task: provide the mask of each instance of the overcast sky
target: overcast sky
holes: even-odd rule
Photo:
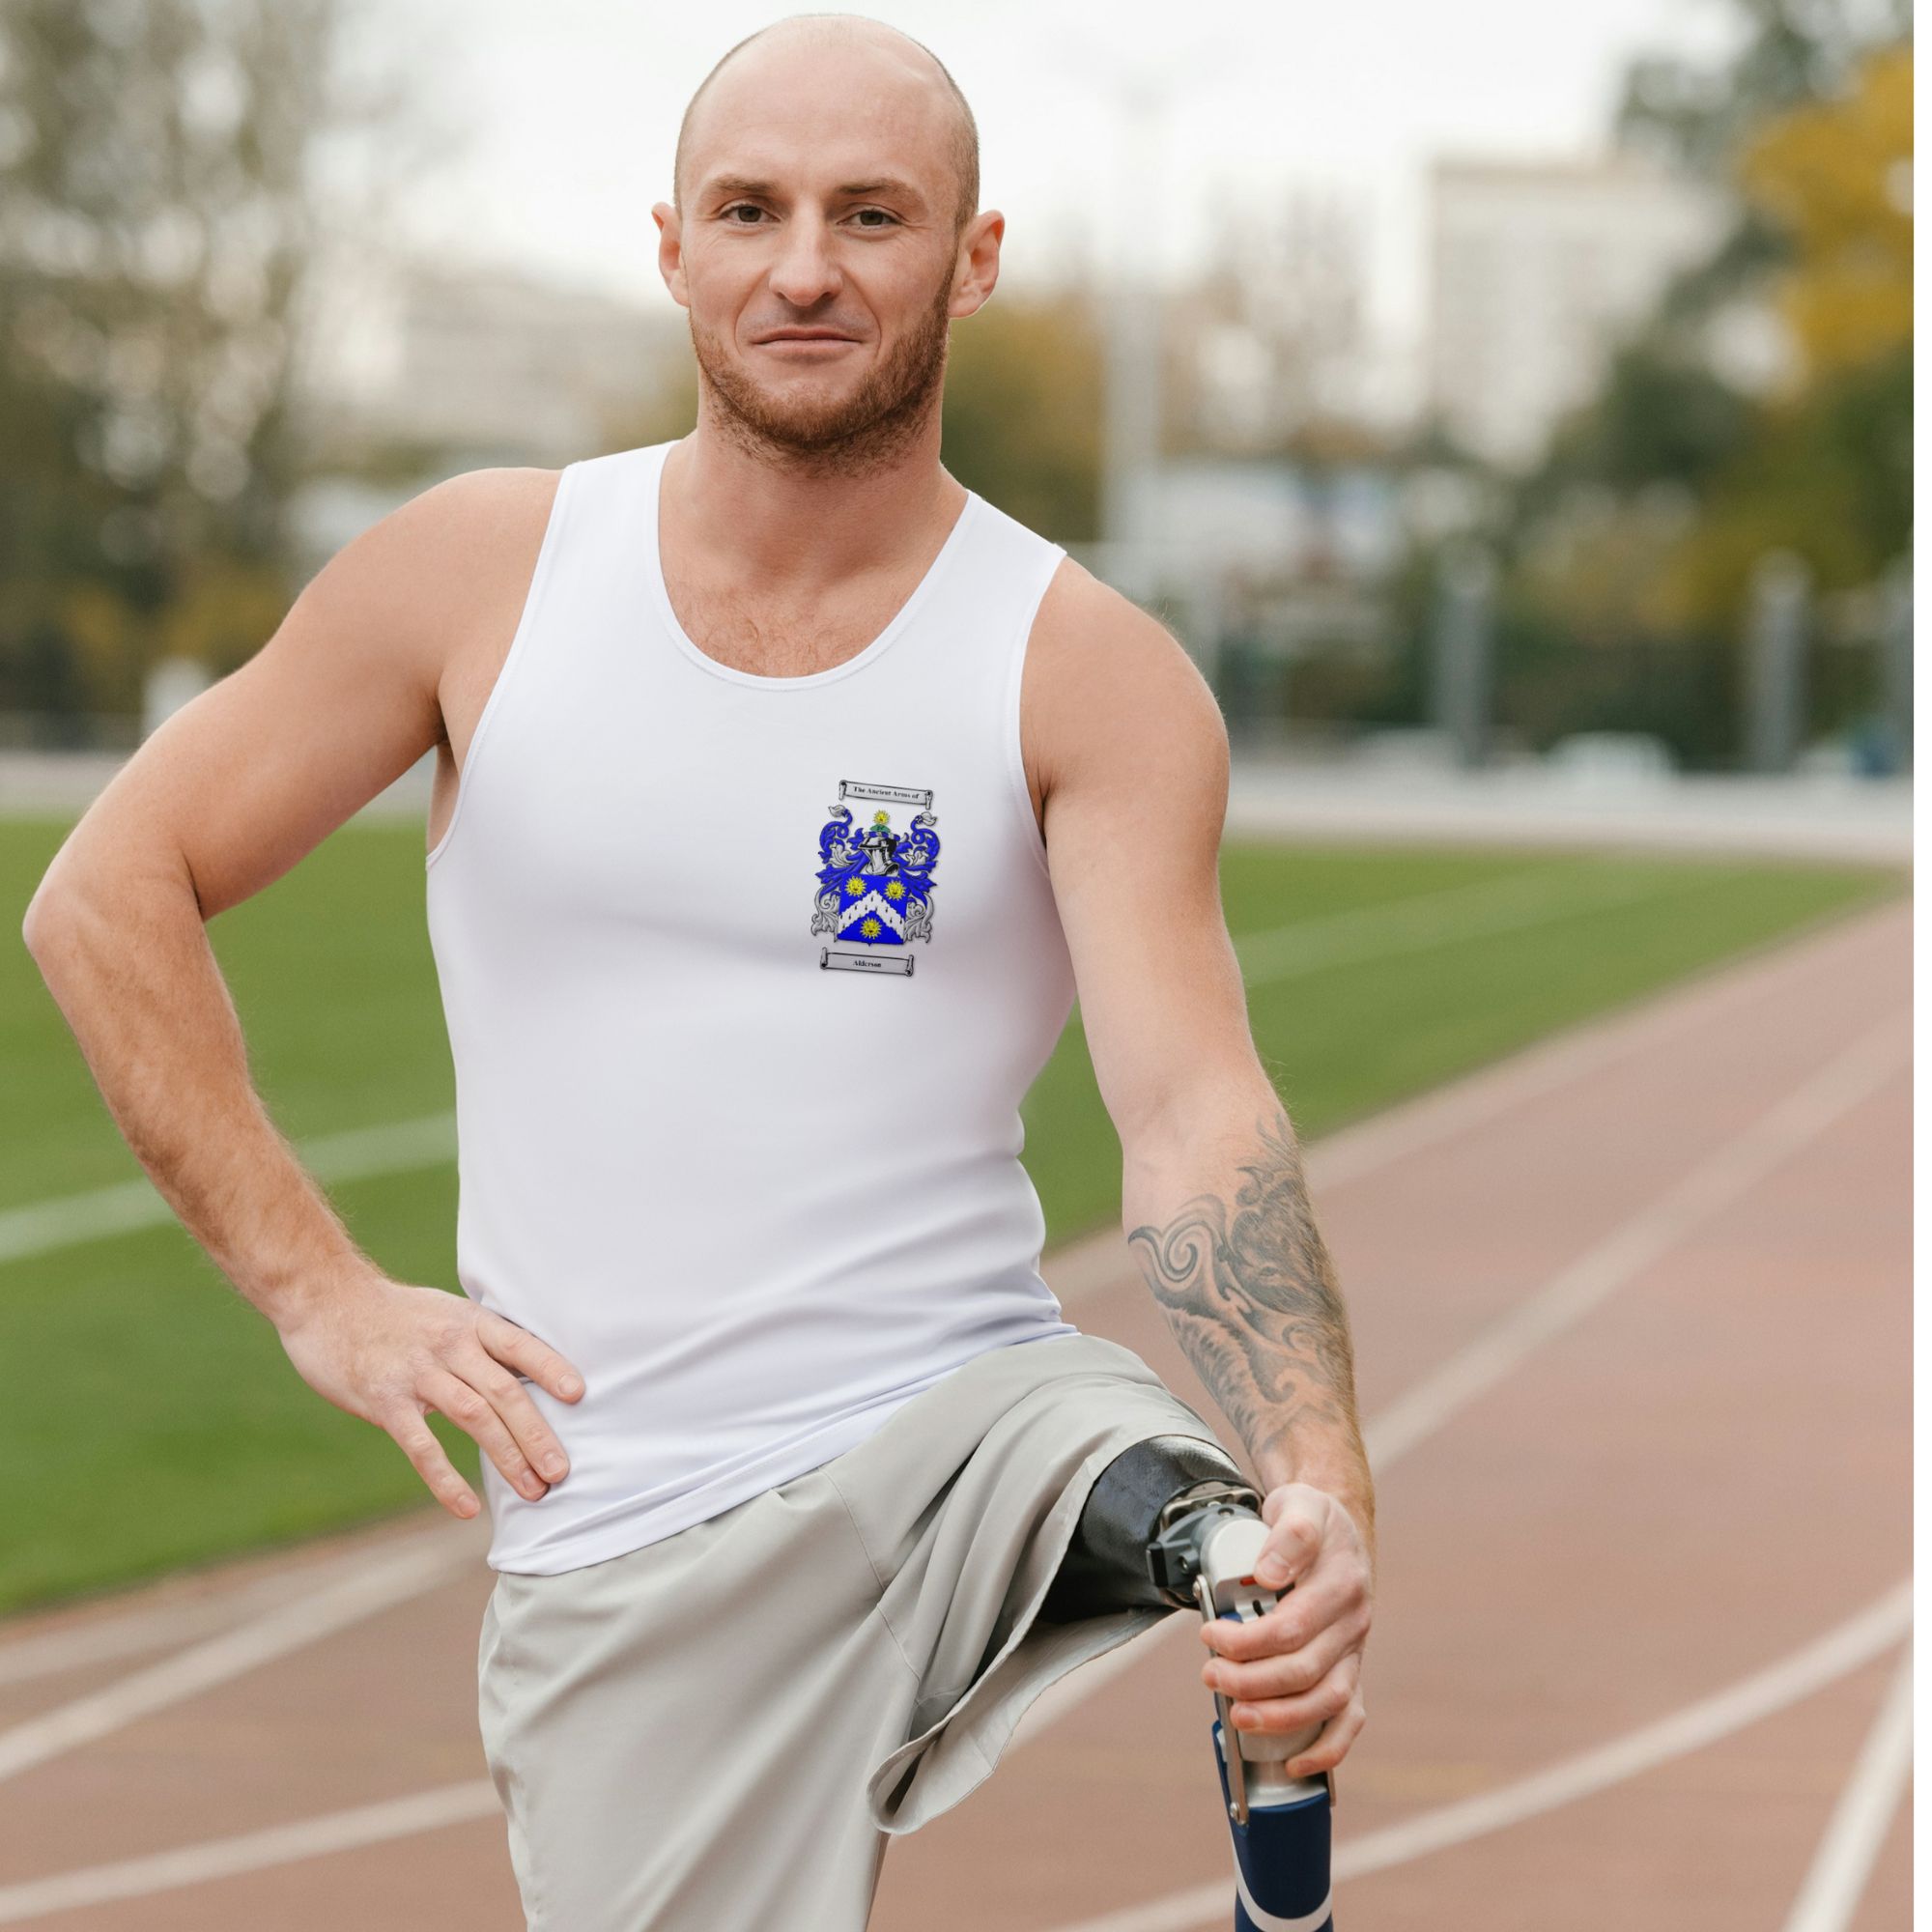
[[[1198,258],[1218,211],[1264,213],[1293,182],[1342,192],[1361,224],[1371,327],[1382,353],[1406,356],[1420,333],[1427,167],[1438,154],[1546,156],[1590,152],[1603,144],[1626,58],[1643,49],[1721,50],[1737,33],[1728,0],[1110,0],[1105,6],[1040,0],[893,0],[866,11],[915,35],[945,60],[973,105],[982,137],[982,204],[1008,215],[1004,272],[1020,279],[1050,273],[1072,253],[1099,257],[1117,242],[1122,153],[1115,75],[1128,69],[1171,82],[1158,169],[1160,251],[1171,270]],[[668,196],[675,128],[685,101],[713,61],[734,41],[794,9],[726,0],[675,6],[601,0],[390,0],[373,16],[440,123],[464,133],[465,147],[406,197],[408,232],[440,252],[494,260],[669,303],[655,270],[651,204]]]

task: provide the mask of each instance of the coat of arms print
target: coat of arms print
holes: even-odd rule
[[[916,961],[908,949],[914,941],[931,941],[934,877],[940,850],[931,790],[845,781],[839,782],[838,796],[819,836],[820,866],[810,931],[830,935],[831,942],[820,949],[821,968],[911,976]],[[889,805],[914,809],[904,830],[895,830]],[[857,817],[848,799],[879,808]]]

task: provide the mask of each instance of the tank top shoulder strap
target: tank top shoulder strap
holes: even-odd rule
[[[997,621],[996,612],[1027,627],[1066,553],[1064,547],[1042,536],[975,493],[972,526],[967,534],[970,559],[954,582],[970,584],[970,595],[990,605],[986,614]]]

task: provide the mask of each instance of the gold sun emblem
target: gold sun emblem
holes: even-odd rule
[[[861,895],[864,890],[861,880],[855,877],[847,879],[845,889],[848,895],[856,896]]]
[[[894,878],[885,888],[886,895],[889,898],[897,899],[903,897],[905,890],[903,883],[899,880]]]
[[[861,932],[867,939],[877,938],[881,930],[881,923],[875,918],[868,918],[861,923]]]

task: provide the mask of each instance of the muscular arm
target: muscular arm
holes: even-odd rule
[[[443,638],[417,585],[425,554],[457,520],[454,489],[444,485],[357,538],[319,573],[259,653],[166,721],[119,771],[65,839],[27,909],[22,933],[122,1132],[164,1197],[240,1292],[272,1318],[339,1270],[363,1264],[325,1200],[294,1161],[250,1081],[239,1019],[208,940],[205,923],[266,887],[434,746],[441,730],[437,690]]]
[[[1246,1155],[1236,1150],[1196,1172],[1214,1178],[1178,1210],[1129,1228],[1129,1239],[1184,1351],[1244,1441],[1267,1487],[1302,1480],[1335,1494],[1355,1514],[1373,1551],[1374,1492],[1355,1411],[1352,1350],[1346,1312],[1328,1255],[1310,1208],[1298,1143],[1279,1099],[1252,1110]],[[1158,1215],[1185,1184],[1185,1158],[1147,1168],[1135,1196]]]
[[[477,1360],[475,1310],[444,1292],[390,1283],[360,1249],[274,1124],[250,1078],[242,1029],[207,936],[206,922],[270,884],[442,737],[439,690],[464,628],[504,605],[505,571],[528,578],[544,521],[529,508],[530,471],[482,471],[429,490],[350,544],[312,580],[264,648],[160,725],[105,787],[62,844],[26,911],[22,934],[122,1133],[164,1198],[238,1291],[274,1323],[301,1374],[335,1404],[389,1429],[448,1507],[471,1515],[477,1504],[421,1420],[435,1406],[476,1435],[526,1494],[544,1491],[485,1399],[489,1392],[535,1450],[542,1419],[504,1373]],[[504,1321],[493,1341],[549,1380],[561,1360]]]
[[[1293,1127],[1253,1046],[1243,986],[1219,897],[1218,852],[1227,801],[1228,749],[1219,707],[1185,653],[1154,619],[1067,564],[1047,595],[1028,673],[1029,763],[1040,774],[1051,877],[1073,959],[1085,1030],[1100,1090],[1122,1141],[1123,1229],[1179,1346],[1240,1437],[1266,1488],[1304,1481],[1341,1499],[1373,1553],[1375,1494],[1356,1417],[1350,1325],[1332,1264],[1315,1220]]]

